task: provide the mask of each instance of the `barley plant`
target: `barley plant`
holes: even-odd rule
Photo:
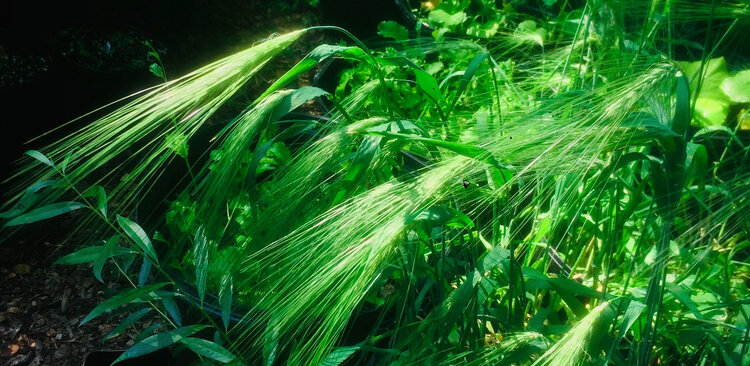
[[[4,230],[71,212],[97,238],[57,262],[61,264],[91,263],[95,277],[122,275],[133,285],[95,307],[83,322],[113,311],[129,313],[112,337],[151,312],[163,321],[147,330],[119,360],[139,356],[167,346],[195,353],[196,364],[386,365],[531,364],[535,365],[640,364],[749,365],[750,144],[750,61],[740,51],[749,44],[750,6],[741,0],[545,1],[540,12],[511,4],[468,25],[454,17],[469,11],[468,1],[430,1],[421,15],[443,28],[411,30],[392,22],[381,23],[380,33],[391,42],[371,49],[343,29],[319,26],[273,37],[193,72],[115,102],[71,123],[81,128],[49,145],[29,152],[11,181]],[[235,93],[292,43],[312,32],[330,32],[349,37],[349,45],[318,45],[228,121],[218,120]],[[298,80],[329,61],[346,65],[334,90],[299,85]],[[479,1],[485,10],[495,1]]]

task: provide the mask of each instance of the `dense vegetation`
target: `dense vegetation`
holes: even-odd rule
[[[738,51],[750,25],[749,4],[729,1],[546,1],[539,3],[449,0],[424,2],[414,13],[425,21],[412,30],[393,22],[380,23],[379,33],[393,42],[374,52],[352,36],[351,45],[319,45],[226,124],[216,120],[228,100],[267,63],[307,32],[349,32],[335,27],[315,27],[273,37],[246,50],[107,106],[104,115],[54,144],[28,154],[30,159],[15,176],[19,189],[4,216],[7,228],[75,211],[83,225],[101,229],[90,245],[60,259],[61,264],[93,263],[94,276],[124,275],[133,286],[95,307],[83,323],[112,310],[130,312],[112,336],[152,311],[163,316],[163,324],[150,327],[120,359],[137,356],[177,343],[200,355],[200,361],[246,364],[652,364],[750,364],[749,317],[750,172],[748,140],[750,89],[748,59]],[[334,59],[345,66],[333,91],[311,86],[293,87],[300,76]]]

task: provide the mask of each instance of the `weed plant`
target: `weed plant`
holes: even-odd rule
[[[749,4],[729,1],[637,1],[589,0],[579,8],[567,2],[539,15],[516,12],[518,23],[492,34],[490,42],[450,38],[449,33],[408,37],[410,31],[394,23],[381,24],[380,33],[394,40],[388,47],[374,52],[352,36],[352,45],[319,45],[220,130],[201,140],[211,118],[258,70],[307,32],[347,31],[333,27],[315,27],[277,36],[190,73],[106,106],[104,115],[51,145],[32,152],[14,177],[13,203],[2,215],[8,228],[83,209],[82,225],[99,227],[103,240],[59,259],[60,264],[91,263],[95,277],[116,271],[133,285],[95,307],[83,323],[114,310],[131,314],[109,335],[113,337],[151,311],[160,314],[164,321],[146,330],[120,360],[177,344],[196,353],[203,363],[260,364],[532,364],[536,365],[623,364],[750,365],[748,274],[750,191],[748,135],[750,88],[747,59],[732,50],[743,45],[750,23]],[[298,77],[333,57],[349,63],[335,91],[295,86]],[[290,113],[318,98],[325,100],[331,111],[315,118],[301,119]],[[183,174],[174,174],[173,166],[191,167]]]

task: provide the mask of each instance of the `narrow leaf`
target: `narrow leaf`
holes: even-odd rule
[[[172,318],[177,326],[182,326],[182,319],[180,310],[175,301],[175,296],[164,296],[161,300],[164,305],[167,312]]]
[[[461,81],[457,90],[453,101],[448,112],[448,115],[452,111],[461,96],[468,86],[476,71],[488,55],[486,52],[482,52],[475,56],[472,60],[466,70],[463,74]]]
[[[157,263],[158,263],[157,257],[155,251],[149,238],[143,229],[136,223],[124,217],[118,215],[117,218],[118,223],[128,236],[141,250],[148,258]]]
[[[94,261],[92,270],[94,275],[96,279],[103,283],[101,276],[102,269],[107,260],[107,259],[111,258],[114,251],[120,238],[120,235],[113,235],[105,241],[104,245],[101,249],[97,257]]]
[[[228,363],[236,360],[236,357],[229,351],[220,345],[210,341],[198,338],[187,337],[180,340],[180,343],[185,345],[194,352],[199,355],[222,363]]]
[[[84,248],[60,258],[53,263],[57,265],[74,265],[86,263],[93,263],[98,258],[100,254],[105,248],[105,246],[93,246]],[[120,247],[116,247],[111,250],[110,257],[135,253],[131,249]]]
[[[201,227],[195,235],[193,252],[195,263],[195,268],[196,284],[201,304],[202,305],[204,300],[207,280],[208,272],[209,243],[204,231]]]
[[[64,158],[63,162],[61,163],[59,167],[61,172],[64,173],[65,173],[67,168],[69,164],[72,159],[73,155],[73,151],[69,151]]]
[[[166,285],[166,283],[159,283],[148,286],[125,290],[114,296],[102,302],[97,306],[82,320],[80,324],[84,324],[108,311],[112,310],[118,307],[139,299],[144,296]]]
[[[27,224],[36,222],[71,212],[78,209],[86,207],[83,203],[69,201],[71,202],[60,202],[41,207],[13,219],[5,224],[5,226],[14,226]]]
[[[637,321],[646,305],[636,301],[628,300],[627,309],[621,321],[620,327],[607,355],[607,360],[608,362],[616,351],[619,344],[635,322]]]
[[[328,45],[324,44],[317,47],[312,51],[301,61],[283,75],[266,90],[261,96],[256,99],[255,104],[272,93],[280,89],[303,73],[311,69],[324,60],[330,57],[337,55],[353,59],[362,59],[365,54],[363,50],[357,47],[349,47]]]
[[[222,277],[221,284],[219,292],[219,298],[221,310],[221,315],[224,326],[227,331],[229,327],[229,323],[231,316],[231,310],[233,291],[233,281],[231,273],[227,272]]]
[[[364,177],[366,172],[374,157],[379,150],[380,143],[382,139],[380,136],[375,136],[371,135],[365,137],[361,143],[349,166],[345,177],[343,181],[344,184],[335,197],[334,201],[334,205],[343,201],[349,194],[355,190],[358,184]]]
[[[436,224],[454,227],[466,228],[470,228],[474,226],[473,221],[468,216],[457,210],[449,207],[439,206],[432,206],[417,213],[407,220],[407,222],[418,221],[430,221]]]
[[[113,338],[118,336],[124,332],[126,328],[140,319],[153,309],[149,308],[144,308],[134,312],[130,314],[121,322],[108,334],[104,338],[105,340]]]
[[[26,155],[28,155],[44,164],[54,168],[55,164],[50,160],[45,155],[38,151],[34,150],[28,150],[30,151],[26,151]]]
[[[0,213],[0,218],[7,219],[17,216],[25,212],[29,208],[33,206],[39,198],[38,192],[47,187],[53,186],[57,184],[59,180],[45,180],[36,183],[29,187],[15,205],[7,211]]]
[[[141,287],[145,286],[148,281],[148,280],[152,266],[151,262],[146,258],[143,258],[142,264],[140,269],[139,271],[138,282],[138,286]]]
[[[159,328],[162,324],[157,322],[150,325],[145,329],[138,334],[134,339],[134,343],[139,343],[143,340],[150,336],[155,330]]]
[[[364,343],[360,343],[352,346],[339,347],[331,351],[331,353],[325,358],[321,364],[321,366],[337,366],[343,363],[361,347]]]
[[[680,74],[677,78],[677,90],[675,112],[674,119],[672,125],[672,130],[680,136],[684,136],[690,124],[691,117],[690,98],[690,89],[688,81],[685,76]]]
[[[156,334],[149,337],[127,349],[124,353],[113,362],[116,363],[129,359],[145,355],[156,351],[171,345],[207,327],[203,325],[191,325]]]
[[[500,163],[495,159],[489,151],[481,147],[429,138],[415,135],[389,132],[372,130],[366,130],[368,134],[407,140],[419,141],[429,146],[430,145],[449,150],[461,155],[479,160],[489,164],[500,169],[509,169],[513,167],[507,166]]]

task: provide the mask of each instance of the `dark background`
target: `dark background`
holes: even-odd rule
[[[339,25],[364,38],[370,38],[376,33],[378,21],[399,18],[399,11],[392,0],[321,0],[317,7],[310,6],[306,0],[259,1],[255,0],[220,0],[214,1],[192,0],[89,0],[60,2],[7,1],[0,5],[0,121],[2,128],[3,151],[0,155],[0,180],[5,180],[13,170],[13,162],[26,150],[40,147],[65,133],[61,131],[41,140],[24,145],[26,141],[96,108],[161,81],[147,70],[154,61],[142,41],[149,41],[162,57],[168,77],[174,78],[221,57],[246,48],[276,32],[281,33],[314,25]],[[308,47],[296,47],[288,62],[295,62],[314,46],[314,41],[308,41]],[[7,187],[0,184],[0,190],[5,191]]]

